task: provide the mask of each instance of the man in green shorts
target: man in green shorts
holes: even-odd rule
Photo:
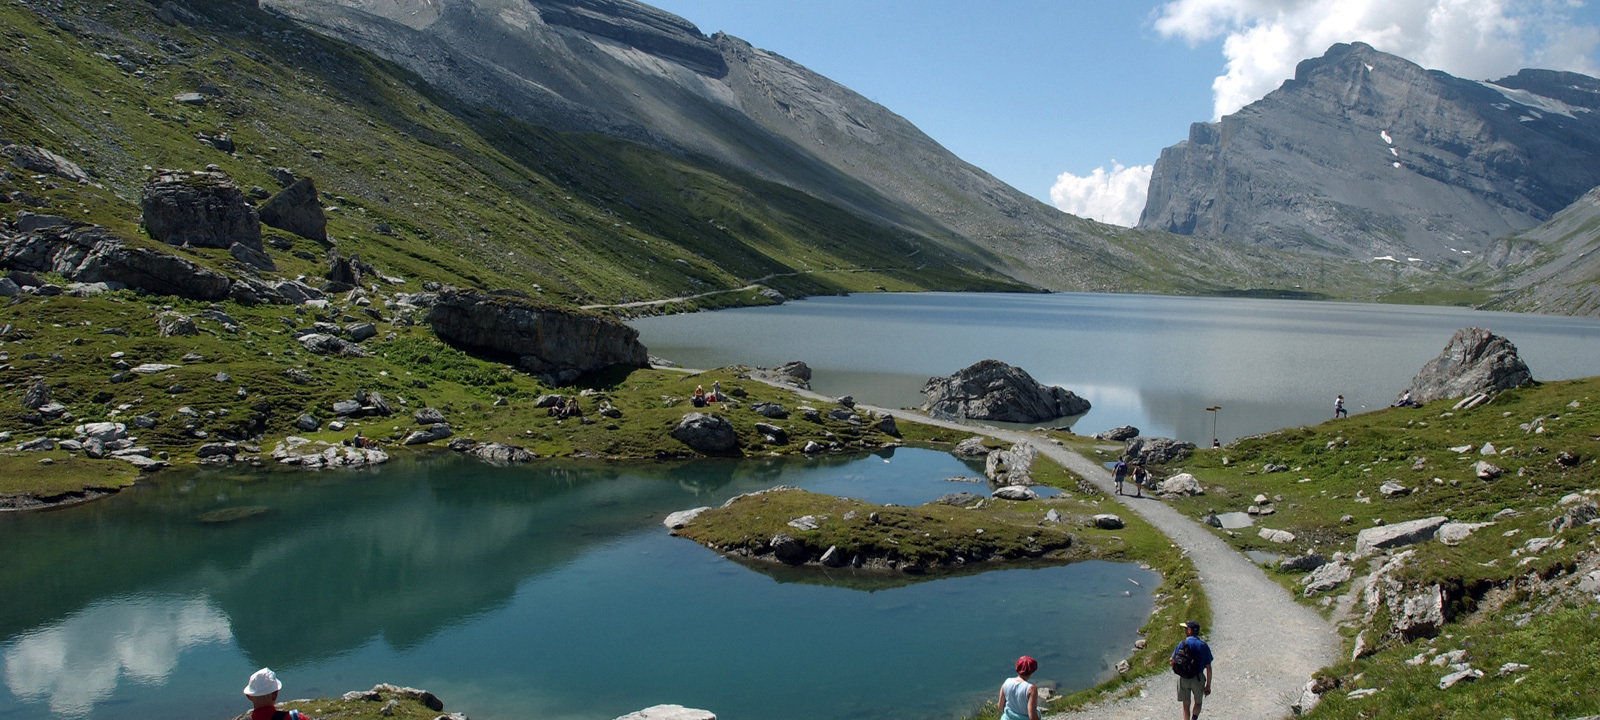
[[[1209,646],[1198,637],[1199,625],[1195,620],[1180,624],[1185,630],[1186,636],[1175,648],[1169,662],[1175,674],[1179,675],[1177,683],[1177,696],[1183,711],[1182,720],[1195,720],[1200,714],[1204,698],[1211,693],[1212,666],[1213,659]]]

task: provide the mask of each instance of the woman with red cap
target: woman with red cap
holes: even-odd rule
[[[1028,656],[1022,656],[1016,662],[1015,666],[1017,677],[1007,679],[1002,685],[998,702],[1002,720],[1040,720],[1037,687],[1028,681],[1038,668],[1038,662]]]

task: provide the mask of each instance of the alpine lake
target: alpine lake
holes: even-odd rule
[[[1070,693],[1111,675],[1149,614],[1158,577],[1129,563],[1087,562],[923,577],[739,563],[665,531],[665,515],[781,484],[878,503],[919,504],[951,492],[985,490],[945,478],[981,475],[981,468],[936,451],[902,448],[875,454],[654,463],[547,460],[505,469],[457,458],[397,461],[372,470],[307,474],[214,469],[167,472],[107,499],[47,512],[0,516],[0,718],[232,717],[247,709],[239,690],[256,667],[271,666],[286,682],[284,698],[335,696],[382,682],[426,688],[471,717],[606,720],[662,702],[705,708],[729,718],[956,718],[989,699],[1021,653],[1040,659],[1040,679]],[[1326,419],[1339,392],[1354,412],[1386,405],[1459,327],[1478,324],[1513,340],[1539,380],[1600,375],[1600,320],[1402,306],[1103,295],[880,295],[809,299],[774,307],[636,320],[651,353],[693,368],[809,362],[816,390],[891,407],[919,405],[921,382],[991,356],[1090,398],[1093,410],[1063,423],[1087,433],[1123,424],[1195,442],[1230,438]]]

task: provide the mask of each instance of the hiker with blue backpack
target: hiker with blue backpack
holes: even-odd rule
[[[1179,625],[1185,629],[1186,636],[1176,647],[1168,662],[1177,676],[1177,697],[1183,708],[1182,720],[1193,720],[1200,715],[1203,699],[1211,693],[1212,666],[1212,654],[1207,644],[1198,637],[1199,623],[1192,620]]]

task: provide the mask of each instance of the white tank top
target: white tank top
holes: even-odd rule
[[[1012,677],[1003,683],[1002,691],[1006,698],[1006,708],[1007,712],[1021,718],[1029,718],[1028,709],[1028,694],[1033,685],[1018,678]]]

